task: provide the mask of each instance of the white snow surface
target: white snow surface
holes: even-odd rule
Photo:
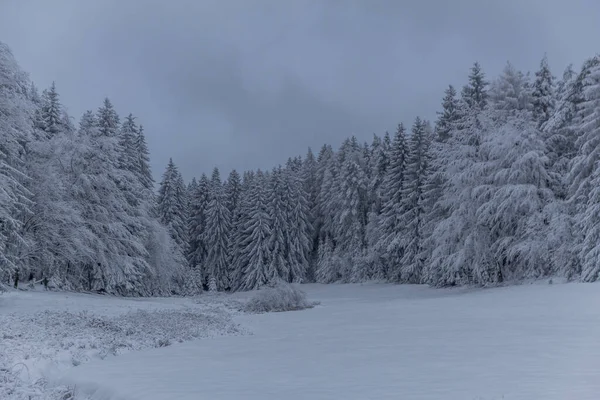
[[[357,399],[501,399],[510,400],[597,399],[600,391],[600,286],[596,284],[538,284],[483,290],[435,290],[420,286],[368,285],[304,285],[310,300],[321,300],[321,305],[313,309],[283,313],[238,316],[237,321],[252,329],[254,335],[221,337],[181,343],[169,347],[131,353],[70,369],[59,380],[61,384],[75,385],[79,393],[101,400],[139,400],[340,399],[348,400]]]
[[[461,289],[431,289],[423,286],[368,284],[362,285],[302,285],[309,298],[322,304],[309,310],[263,314],[242,314],[236,309],[251,294],[204,296],[194,299],[123,299],[105,296],[60,293],[14,292],[0,296],[0,361],[26,362],[30,374],[50,380],[43,395],[31,390],[32,399],[71,399],[53,388],[72,388],[76,399],[108,400],[267,399],[451,399],[470,400],[597,399],[600,387],[600,284],[535,284],[483,290]],[[126,343],[124,349],[100,358],[97,352],[111,344],[111,340]],[[165,337],[172,342],[166,347],[156,346],[156,339]],[[25,390],[7,398],[27,399]],[[76,367],[72,361],[77,353],[84,359]],[[0,380],[0,399],[3,385],[13,384]],[[117,334],[133,330],[129,337]],[[124,329],[111,331],[115,324]],[[98,328],[97,321],[108,323]]]
[[[68,400],[73,391],[71,387],[49,383],[64,371],[97,360],[105,360],[118,355],[150,348],[167,347],[175,343],[215,336],[248,334],[249,332],[234,322],[231,317],[241,305],[230,297],[222,295],[206,295],[201,298],[143,298],[136,299],[86,294],[37,291],[13,291],[0,295],[0,400]]]

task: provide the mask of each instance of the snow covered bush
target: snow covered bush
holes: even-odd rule
[[[311,302],[307,300],[305,292],[283,281],[279,281],[271,287],[265,287],[257,292],[244,307],[244,311],[251,313],[280,312],[300,310],[304,309],[311,308],[318,304],[317,302]]]

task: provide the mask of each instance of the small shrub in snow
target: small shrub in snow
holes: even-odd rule
[[[313,307],[319,303],[308,301],[305,293],[301,290],[287,283],[281,281],[270,287],[265,287],[259,290],[245,305],[243,309],[247,312],[252,313],[278,312],[300,310]]]

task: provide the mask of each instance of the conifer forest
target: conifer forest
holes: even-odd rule
[[[570,67],[563,72],[553,71],[544,56],[535,72],[522,72],[508,61],[499,77],[487,76],[483,66],[475,61],[462,82],[452,82],[441,95],[436,119],[431,121],[416,116],[365,142],[354,137],[291,155],[286,163],[267,170],[198,171],[195,178],[185,183],[174,159],[154,179],[142,122],[125,110],[117,111],[107,97],[82,115],[69,115],[61,99],[59,86],[38,89],[18,64],[7,45],[0,43],[0,283],[6,287],[40,283],[57,290],[102,292],[124,296],[186,295],[209,291],[247,291],[278,281],[329,283],[379,281],[440,287],[470,285],[483,286],[518,283],[527,280],[554,276],[585,282],[598,281],[600,270],[600,55],[585,60],[580,68]]]

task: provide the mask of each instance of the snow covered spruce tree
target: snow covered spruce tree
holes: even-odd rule
[[[240,202],[242,193],[241,178],[238,172],[235,169],[230,172],[224,187],[226,200],[227,200],[227,206],[232,216],[237,213],[240,207]]]
[[[308,226],[307,231],[309,242],[308,264],[306,272],[306,280],[310,282],[315,282],[315,277],[316,265],[318,258],[318,230],[313,227],[317,224],[318,215],[317,208],[317,203],[320,187],[318,176],[318,163],[313,153],[311,148],[309,148],[303,162],[302,169],[299,178],[301,180],[304,192],[306,195],[306,204],[307,222]]]
[[[382,190],[384,181],[390,162],[390,155],[389,153],[391,144],[389,134],[387,131],[383,139],[374,133],[373,140],[370,146],[370,160],[369,158],[371,176],[369,182],[368,191],[370,195],[369,202],[369,210],[375,213],[375,215],[379,215],[383,206],[382,197]]]
[[[185,192],[186,207],[185,208],[186,236],[187,242],[185,247],[186,253],[186,258],[189,248],[189,244],[191,239],[189,236],[189,218],[192,212],[193,203],[194,201],[194,197],[198,188],[198,182],[194,176],[191,181],[187,184]]]
[[[471,71],[468,84],[463,87],[459,104],[459,117],[454,125],[443,154],[439,154],[445,180],[442,195],[434,206],[447,211],[434,228],[430,237],[432,241],[429,245],[432,250],[425,270],[426,282],[437,286],[456,285],[472,283],[472,269],[488,256],[486,246],[480,243],[481,238],[475,230],[475,211],[477,207],[474,201],[473,188],[480,183],[479,153],[482,137],[488,127],[488,120],[485,115],[488,99],[487,87],[488,83],[479,64],[475,63]]]
[[[423,239],[423,256],[425,263],[421,280],[425,282],[431,282],[436,280],[430,274],[436,275],[437,271],[429,267],[432,254],[435,248],[435,238],[433,234],[437,225],[449,215],[449,204],[441,200],[448,181],[446,174],[446,168],[452,160],[452,144],[456,139],[451,136],[458,131],[460,121],[464,115],[461,114],[466,104],[463,100],[456,97],[456,90],[450,85],[445,91],[442,101],[442,111],[438,113],[433,135],[430,141],[428,173],[424,187],[422,201],[426,216],[424,217],[425,223],[421,231]]]
[[[575,225],[580,233],[577,249],[581,268],[581,279],[585,281],[596,281],[600,276],[600,264],[599,260],[600,248],[598,241],[600,234],[600,220],[597,215],[600,208],[600,192],[598,188],[600,181],[600,169],[598,165],[600,158],[600,56],[595,56],[584,63],[581,71],[577,78],[577,84],[580,97],[575,106],[575,114],[571,122],[573,131],[577,138],[576,144],[577,154],[573,160],[567,178],[569,184],[568,193],[568,199],[572,209]]]
[[[552,272],[553,262],[547,257],[555,250],[547,245],[552,242],[548,239],[548,226],[553,213],[548,214],[548,205],[553,212],[554,196],[551,189],[552,179],[548,169],[548,159],[542,133],[537,129],[539,125],[532,115],[532,98],[528,92],[528,83],[523,74],[508,66],[497,80],[510,85],[496,85],[492,113],[493,124],[482,138],[480,160],[481,182],[473,191],[478,206],[476,214],[476,230],[489,246],[489,256],[486,268],[475,268],[475,280],[479,283],[492,283],[544,276]]]
[[[29,189],[32,194],[33,203],[32,207],[33,213],[28,221],[26,230],[36,244],[30,253],[31,261],[30,275],[37,281],[50,283],[52,287],[77,288],[68,275],[70,271],[85,261],[91,254],[83,239],[87,236],[85,224],[73,194],[69,189],[75,177],[72,170],[64,167],[71,164],[71,154],[77,138],[75,129],[68,121],[69,117],[63,109],[54,83],[47,95],[43,97],[37,105],[37,116],[44,122],[35,125],[33,139],[29,142],[26,153]]]
[[[229,243],[229,263],[231,284],[233,290],[238,290],[242,287],[245,261],[244,244],[246,232],[245,227],[249,218],[251,210],[250,197],[250,193],[255,175],[254,171],[245,171],[240,186],[240,190],[238,204],[231,217],[232,221]]]
[[[24,172],[24,144],[29,140],[31,132],[31,118],[33,114],[32,105],[27,97],[28,89],[30,85],[26,75],[19,67],[10,50],[4,43],[0,42],[0,220],[0,282],[17,286],[20,274],[27,265],[27,252],[32,245],[23,234],[23,229],[25,222],[31,215],[31,195],[26,186],[27,178]]]
[[[187,283],[188,291],[193,292],[197,292],[202,291],[203,287],[207,284],[207,275],[204,266],[206,259],[207,252],[205,232],[206,226],[206,210],[209,200],[210,186],[210,182],[207,175],[203,174],[190,196],[188,220],[187,224],[188,230],[188,238],[187,259],[193,275],[191,281]]]
[[[401,229],[400,220],[402,201],[404,191],[406,166],[409,151],[406,141],[404,125],[399,123],[391,145],[389,165],[382,184],[382,198],[383,206],[377,230],[378,240],[374,245],[373,251],[379,256],[375,276],[399,282],[401,262],[404,252],[400,242],[395,240]]]
[[[556,250],[548,246],[551,242],[548,237],[548,224],[553,215],[545,213],[546,207],[553,205],[554,197],[550,187],[550,176],[546,168],[548,160],[545,154],[544,143],[534,121],[527,117],[517,117],[489,130],[489,135],[484,138],[481,149],[484,160],[481,165],[482,170],[486,172],[480,185],[473,190],[478,206],[476,214],[476,231],[488,246],[487,266],[482,269],[482,261],[474,269],[476,283],[494,283],[547,276],[552,271],[553,261],[547,257]],[[561,246],[560,242],[551,244],[555,246]]]
[[[328,236],[333,238],[335,227],[335,213],[337,208],[338,194],[337,190],[338,186],[338,179],[339,169],[338,156],[330,146],[325,146],[319,155],[319,164],[318,175],[320,186],[319,196],[317,200],[318,214],[316,227],[319,227],[319,234],[321,238]]]
[[[170,159],[159,187],[157,202],[157,214],[159,219],[162,224],[168,227],[171,236],[177,246],[178,253],[185,254],[186,242],[186,211],[187,207],[186,190],[181,174],[171,158]]]
[[[79,139],[81,146],[76,149],[71,165],[77,176],[76,183],[73,187],[79,208],[91,235],[86,239],[93,255],[85,267],[81,284],[88,289],[128,295],[143,295],[150,293],[144,278],[151,273],[148,261],[149,255],[144,245],[144,238],[137,234],[143,230],[143,221],[140,217],[140,210],[134,197],[129,197],[123,183],[135,181],[134,174],[123,165],[123,149],[120,145],[119,130],[119,117],[107,98],[96,114],[89,112],[84,115],[80,124]]]
[[[62,130],[62,106],[59,100],[59,96],[54,81],[48,90],[44,90],[42,94],[42,100],[40,113],[41,119],[41,124],[40,128],[45,132],[47,138],[50,138]]]
[[[540,238],[548,236],[548,210],[553,210],[555,202],[551,188],[551,177],[547,170],[548,160],[543,139],[531,114],[526,81],[523,74],[508,66],[492,87],[490,102],[484,108],[467,106],[473,102],[465,101],[465,117],[459,123],[451,141],[450,153],[458,162],[449,161],[446,165],[447,183],[440,201],[450,212],[436,227],[433,233],[435,244],[428,270],[428,280],[437,285],[469,283],[494,284],[505,281],[547,275],[553,268],[548,256],[553,250]]]
[[[150,156],[148,147],[146,141],[143,126],[140,124],[137,130],[137,135],[134,142],[134,146],[136,150],[137,158],[137,166],[135,170],[138,175],[138,178],[142,185],[144,191],[143,196],[152,202],[156,202],[155,188],[155,184],[150,165]]]
[[[488,91],[489,82],[488,82],[479,62],[475,62],[471,68],[468,80],[468,84],[464,85],[461,91],[462,100],[466,102],[467,106],[472,109],[476,108],[482,110],[487,106],[489,96]]]
[[[191,204],[193,195],[197,189],[198,187],[198,183],[195,177],[194,177],[187,186],[186,191],[186,198],[188,201],[188,211]]]
[[[138,136],[138,128],[133,115],[129,114],[124,120],[118,133],[119,143],[119,154],[120,158],[118,166],[124,173],[119,177],[118,182],[120,188],[128,202],[133,217],[130,226],[131,232],[138,237],[141,236],[143,228],[141,223],[143,218],[147,218],[147,211],[155,204],[147,203],[150,199],[144,196],[144,187],[142,183],[142,176],[139,162],[140,156],[136,143]]]
[[[330,160],[328,159],[324,168],[320,194],[318,201],[319,217],[317,221],[319,229],[319,247],[324,243],[331,243],[331,252],[318,252],[319,258],[317,266],[316,277],[317,282],[324,283],[331,283],[341,280],[341,267],[339,263],[331,262],[327,260],[322,260],[321,257],[336,257],[339,255],[333,252],[337,243],[336,234],[336,217],[340,200],[337,181],[338,169],[334,153],[332,151]],[[323,266],[327,267],[325,270]]]
[[[269,204],[268,208],[271,225],[269,242],[270,258],[270,269],[278,278],[287,279],[290,272],[290,267],[287,256],[289,249],[287,210],[290,206],[289,194],[285,187],[285,181],[281,165],[272,171],[269,184],[268,191]]]
[[[569,171],[571,160],[576,156],[576,133],[574,129],[573,120],[576,114],[576,107],[582,100],[582,87],[577,79],[577,75],[573,70],[570,64],[564,72],[563,77],[558,83],[555,98],[555,104],[554,109],[548,120],[542,123],[540,127],[544,134],[548,149],[548,154],[550,161],[552,171],[560,176],[565,176]],[[562,185],[558,194],[562,197],[566,196],[566,188]]]
[[[445,95],[442,101],[442,111],[438,113],[438,119],[436,120],[435,131],[438,136],[438,140],[445,143],[449,138],[451,133],[454,128],[454,125],[460,117],[459,110],[460,105],[457,97],[457,93],[455,89],[451,84],[445,91]]]
[[[293,162],[289,162],[286,168],[278,167],[271,172],[268,196],[270,200],[269,205],[269,211],[271,227],[270,246],[270,254],[271,269],[277,271],[277,275],[280,279],[290,282],[301,282],[305,279],[311,242],[309,234],[308,215],[308,208],[305,191],[298,175],[301,172],[294,167]]]
[[[260,169],[251,182],[251,187],[245,209],[248,217],[244,219],[243,228],[240,237],[240,253],[236,258],[235,268],[242,272],[238,275],[240,279],[236,285],[237,289],[244,290],[252,290],[268,284],[278,278],[277,269],[272,269],[274,265],[271,261],[270,243],[272,238],[267,191],[268,178]]]
[[[432,133],[428,123],[417,117],[413,125],[409,143],[409,150],[404,175],[404,184],[402,188],[400,208],[400,228],[392,243],[398,242],[397,246],[403,249],[403,254],[400,263],[400,281],[410,283],[420,283],[425,260],[424,249],[424,239],[423,231],[426,224],[427,211],[424,196],[430,172],[431,157],[430,152]]]
[[[317,247],[312,251],[317,253],[317,260],[315,266],[315,280],[319,282],[323,282],[323,270],[318,266],[323,264],[321,261],[321,254],[319,251],[319,247],[326,237],[331,238],[333,226],[332,220],[333,216],[332,201],[333,196],[334,162],[334,152],[330,145],[323,145],[317,157],[316,180],[316,185],[318,189],[314,207],[312,211],[313,221],[311,225],[313,230],[313,241]]]
[[[343,268],[339,273],[341,281],[358,281],[363,279],[364,265],[365,238],[366,218],[368,209],[367,198],[367,183],[363,154],[356,138],[347,139],[340,149],[338,161],[339,165],[338,189],[335,194],[337,198],[334,203],[338,205],[335,216],[335,226],[334,235],[336,242],[335,252],[344,259]]]
[[[493,116],[504,121],[508,120],[517,114],[521,114],[525,111],[531,112],[533,108],[531,88],[527,76],[517,69],[508,61],[502,72],[498,78],[493,81],[490,91],[491,104],[494,110]]]
[[[384,204],[383,194],[384,182],[390,163],[390,156],[389,152],[391,147],[389,135],[387,131],[383,139],[375,134],[370,148],[369,167],[371,176],[368,181],[368,205],[367,224],[365,228],[365,238],[367,250],[365,258],[365,274],[371,278],[380,280],[385,278],[381,264],[382,258],[379,252],[373,251],[381,239],[379,226],[381,222],[382,212]]]
[[[546,55],[545,54],[540,63],[539,69],[535,74],[535,80],[533,86],[533,90],[531,94],[533,98],[533,116],[537,122],[539,127],[545,124],[551,117],[554,111],[556,103],[554,77],[550,69]]]
[[[302,171],[289,165],[283,171],[286,187],[288,202],[286,221],[287,219],[287,234],[288,240],[287,257],[289,268],[289,272],[287,276],[281,277],[289,282],[305,282],[309,265],[309,258],[311,247],[311,236],[310,213],[308,197],[303,181],[300,175]]]
[[[220,178],[219,170],[216,167],[213,171],[210,186],[209,202],[206,207],[204,240],[207,250],[205,265],[208,277],[208,286],[210,291],[223,290],[231,289],[229,265],[229,238],[231,230],[231,214],[228,208],[228,201],[226,197],[224,186]]]

